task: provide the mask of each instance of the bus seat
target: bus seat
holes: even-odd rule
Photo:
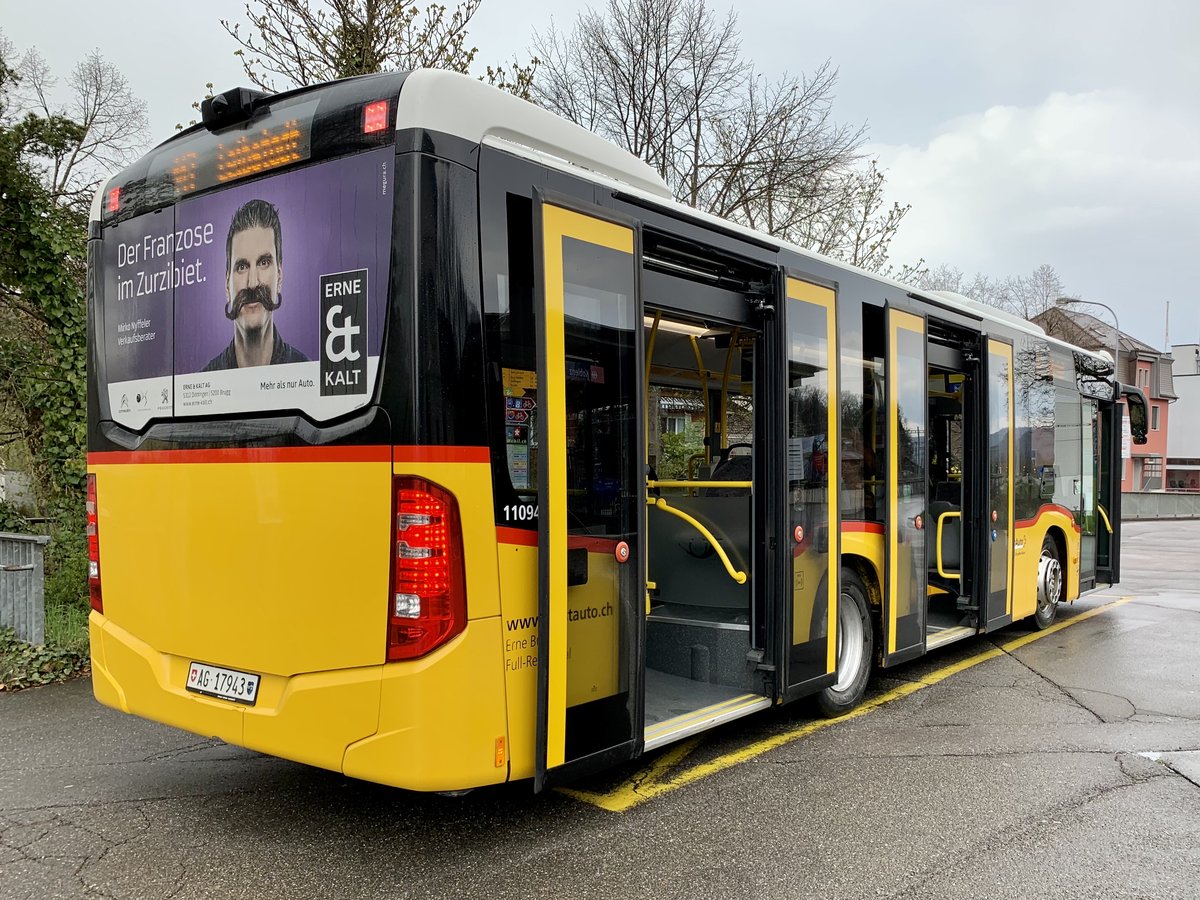
[[[753,458],[749,455],[740,455],[731,457],[718,465],[713,472],[710,481],[744,481],[748,482],[753,480]],[[749,495],[749,489],[738,487],[725,488],[721,487],[704,489],[704,496],[722,497],[745,496]]]
[[[934,493],[933,500],[955,505],[956,508],[962,497],[961,483],[956,481],[948,481],[944,482],[937,482],[934,487]]]

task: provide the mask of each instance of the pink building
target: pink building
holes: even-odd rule
[[[1149,405],[1148,439],[1145,445],[1137,445],[1127,441],[1122,481],[1122,491],[1151,491],[1167,489],[1166,472],[1168,441],[1169,404],[1177,399],[1173,386],[1172,356],[1122,332],[1119,337],[1120,345],[1119,373],[1121,382],[1139,387],[1146,396]],[[1032,319],[1048,334],[1090,350],[1107,350],[1111,356],[1114,346],[1114,325],[1070,306],[1051,307]]]

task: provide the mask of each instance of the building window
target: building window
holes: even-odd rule
[[[664,420],[663,432],[667,434],[681,434],[686,431],[687,423],[687,418],[683,416],[666,416]]]
[[[1163,485],[1163,457],[1147,457],[1142,460],[1141,483],[1140,490],[1144,491],[1161,490]]]
[[[1160,407],[1157,405],[1152,405],[1151,410],[1151,428],[1155,431],[1159,430]]]

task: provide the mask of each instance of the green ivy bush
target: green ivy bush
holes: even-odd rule
[[[0,691],[10,691],[67,680],[87,671],[89,659],[86,653],[64,647],[55,647],[44,645],[32,645],[17,639],[12,629],[2,628],[0,632]]]

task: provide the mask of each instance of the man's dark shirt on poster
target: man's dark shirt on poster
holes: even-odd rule
[[[311,361],[305,355],[283,341],[276,329],[274,336],[272,356],[269,364],[272,365]],[[235,346],[235,342],[231,340],[230,344],[201,370],[205,372],[232,369],[238,368]]]

